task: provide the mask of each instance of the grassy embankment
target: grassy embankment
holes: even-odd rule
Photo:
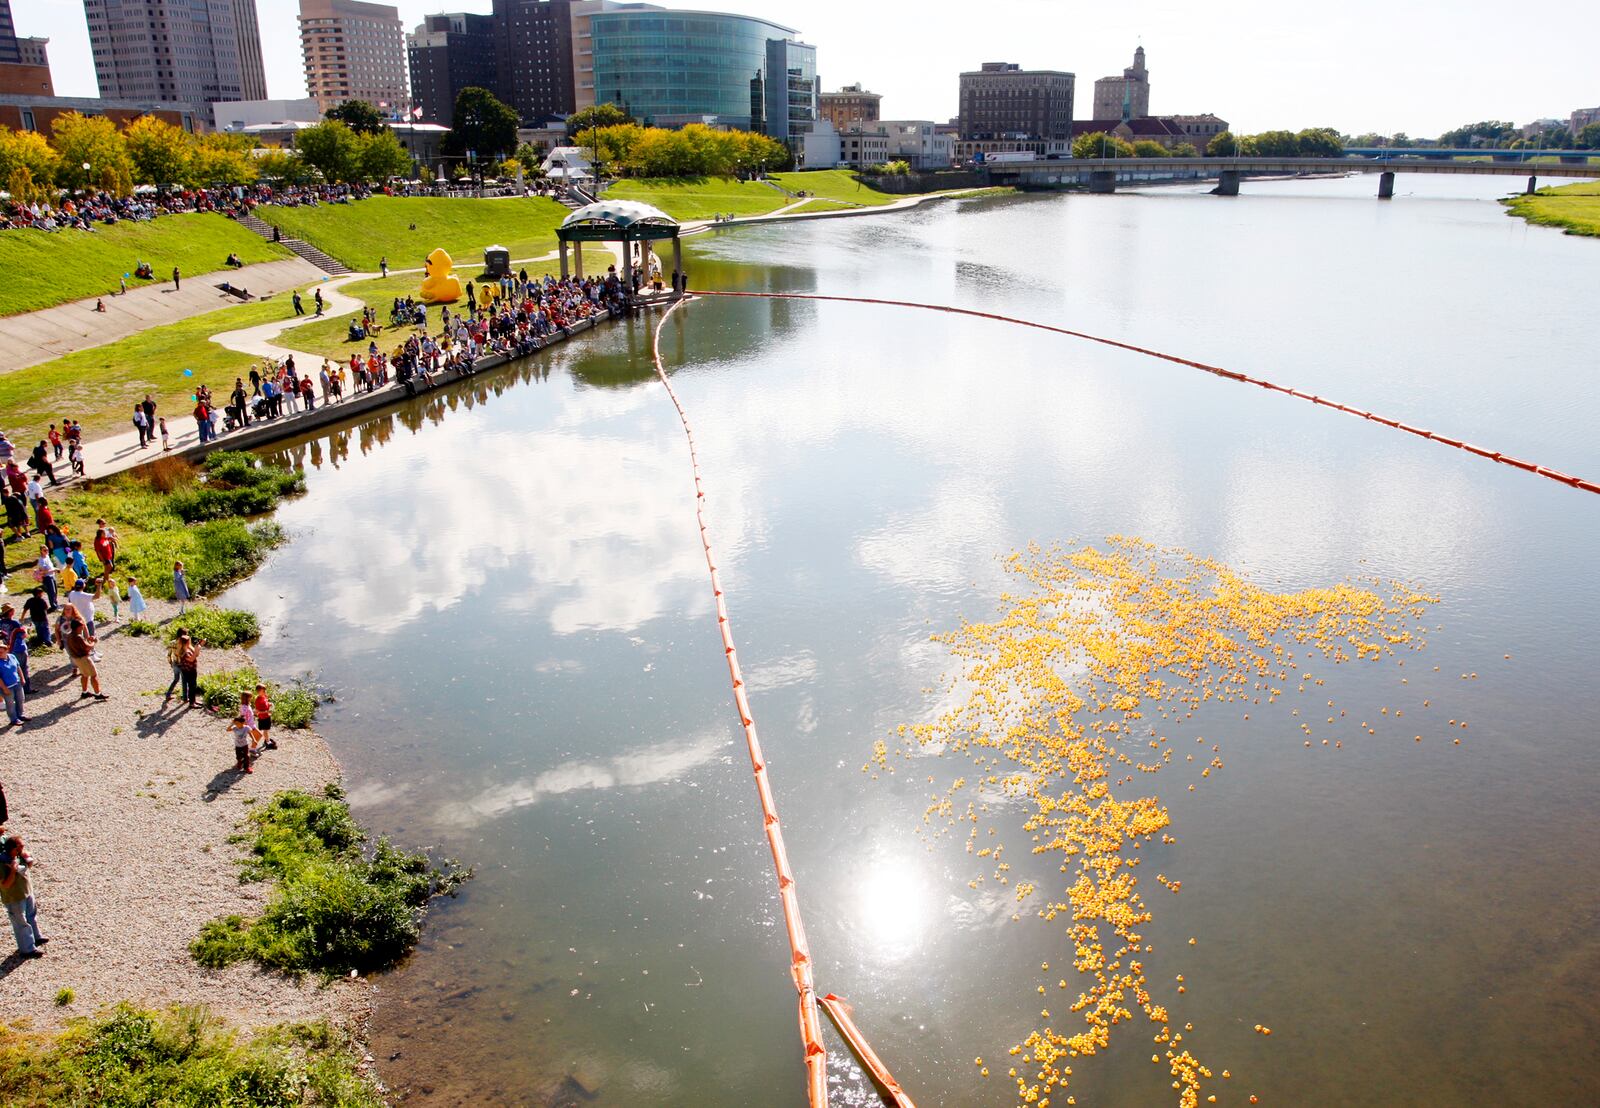
[[[0,1025],[0,1103],[12,1108],[42,1108],[65,1105],[251,1105],[267,1107],[302,1105],[348,1108],[381,1108],[385,1101],[374,1079],[361,1071],[355,1043],[324,1023],[282,1025],[248,1036],[234,1032],[203,1007],[181,1006],[158,1012],[123,1004],[93,1017],[74,1020],[65,1031],[48,1036]],[[71,1004],[71,990],[63,990],[57,1003]]]
[[[294,791],[282,792],[249,816],[247,834],[235,840],[250,842],[250,855],[243,864],[241,881],[272,881],[277,884],[261,916],[251,921],[236,915],[209,922],[191,945],[191,953],[204,965],[215,969],[246,959],[268,969],[294,975],[315,972],[327,977],[390,968],[412,950],[419,939],[426,906],[434,897],[450,895],[472,874],[447,859],[437,868],[424,854],[400,851],[383,838],[373,844],[353,818],[338,786],[330,785],[321,797]]]
[[[1517,196],[1503,200],[1511,214],[1538,225],[1560,228],[1573,235],[1600,237],[1600,182],[1587,182],[1553,188],[1540,189],[1534,196]]]
[[[678,220],[708,220],[717,215],[756,216],[769,214],[795,202],[793,198],[767,184],[724,178],[691,178],[683,179],[640,179],[619,181],[607,188],[605,198],[650,203]],[[818,199],[797,211],[830,210],[824,207],[877,206],[899,199],[863,185],[847,170],[776,173],[771,178],[791,194],[803,190]]]
[[[439,246],[447,250],[463,274],[481,263],[483,248],[496,244],[508,248],[513,259],[536,257],[557,249],[555,230],[570,211],[549,198],[471,199],[428,197],[405,198],[380,196],[345,204],[293,207],[260,206],[254,214],[283,230],[284,235],[302,239],[359,272],[377,272],[380,259],[386,256],[392,269],[420,269],[427,254]]]
[[[273,298],[209,312],[33,366],[0,375],[0,406],[9,438],[28,449],[45,435],[48,424],[70,416],[81,421],[88,439],[131,430],[131,406],[150,393],[172,428],[192,428],[193,389],[207,383],[219,396],[258,359],[229,350],[211,341],[212,335],[285,318],[293,313],[288,293]],[[193,369],[193,376],[184,376],[183,369]]]
[[[9,279],[0,284],[0,315],[11,315],[117,291],[122,274],[127,273],[129,288],[167,281],[175,264],[186,276],[222,270],[228,253],[235,252],[247,264],[291,257],[286,249],[262,239],[221,214],[205,213],[163,216],[149,223],[122,222],[88,232],[73,230],[50,232],[22,229],[0,232],[0,269]],[[131,276],[139,259],[152,264],[156,281],[144,282]]]

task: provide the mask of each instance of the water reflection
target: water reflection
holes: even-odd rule
[[[726,761],[731,744],[724,735],[709,735],[685,742],[661,744],[640,748],[604,761],[581,759],[563,763],[529,779],[489,785],[468,800],[445,804],[440,815],[444,822],[468,829],[549,798],[579,791],[637,788],[681,780],[692,771],[720,758]]]

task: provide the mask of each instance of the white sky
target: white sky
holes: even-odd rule
[[[1584,0],[1551,0],[1538,6],[1538,30],[1516,19],[1514,10],[1492,0],[1350,0],[1312,7],[1273,0],[1221,0],[1213,4],[1152,0],[1094,4],[1049,0],[988,0],[981,4],[809,0],[806,4],[768,0],[667,0],[661,6],[736,11],[794,27],[818,49],[818,68],[826,89],[858,81],[883,94],[884,117],[946,119],[956,114],[957,73],[994,59],[1077,73],[1077,117],[1090,116],[1093,80],[1130,65],[1133,47],[1142,40],[1152,76],[1151,110],[1157,114],[1215,112],[1243,131],[1328,125],[1349,133],[1402,131],[1425,138],[1462,124],[1494,117],[1522,123],[1600,104],[1600,68],[1592,60],[1592,5]],[[58,95],[97,95],[81,0],[12,0],[18,34],[47,36]],[[257,0],[269,90],[274,99],[305,95],[293,0]],[[402,0],[397,5],[408,31],[429,11],[490,11],[491,0]]]

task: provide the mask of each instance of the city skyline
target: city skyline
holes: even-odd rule
[[[937,9],[884,5],[864,8],[838,0],[819,0],[801,12],[764,0],[668,1],[664,8],[737,12],[796,26],[803,40],[817,47],[819,75],[826,90],[858,81],[883,95],[883,117],[945,120],[957,114],[957,75],[986,61],[1011,61],[1028,68],[1071,70],[1085,90],[1101,77],[1120,73],[1137,45],[1144,45],[1153,77],[1152,113],[1216,112],[1242,132],[1327,125],[1350,133],[1402,131],[1423,138],[1480,119],[1498,118],[1521,124],[1545,116],[1558,117],[1600,101],[1578,35],[1523,45],[1505,34],[1501,11],[1483,0],[1428,0],[1405,8],[1355,0],[1335,11],[1296,14],[1294,28],[1283,27],[1281,9],[1259,0],[1236,0],[1221,11],[1154,2],[1123,5],[1114,11],[1076,10],[1050,0],[997,0],[980,20],[963,19],[959,36]],[[57,95],[96,96],[97,89],[82,0],[34,0],[14,7],[18,35],[47,37]],[[258,6],[269,97],[294,98],[306,95],[294,3]],[[405,30],[440,11],[490,12],[492,0],[398,0]],[[1550,20],[1579,19],[1577,3],[1558,0]],[[1075,114],[1087,119],[1091,107],[1085,96]]]

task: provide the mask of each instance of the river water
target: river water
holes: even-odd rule
[[[1303,589],[1375,574],[1436,594],[1427,646],[1405,666],[1343,667],[1326,690],[1351,712],[1340,747],[1307,749],[1289,712],[1202,712],[1183,730],[1228,742],[1228,768],[1191,793],[1179,768],[1154,782],[1179,837],[1158,859],[1184,893],[1158,902],[1148,969],[1187,1031],[1184,1044],[1220,1075],[1201,1094],[1277,1105],[1574,1104],[1600,1101],[1600,855],[1595,851],[1599,498],[1335,412],[1110,348],[976,320],[843,304],[703,300],[670,321],[665,351],[699,439],[713,532],[823,989],[847,996],[877,1050],[921,1105],[1014,1104],[1006,1051],[1040,1024],[1040,964],[1071,961],[1065,933],[988,882],[958,841],[921,836],[930,788],[961,769],[936,758],[891,775],[863,773],[875,742],[936,714],[950,659],[929,634],[995,615],[1009,580],[1000,559],[1027,544],[1131,535],[1214,558],[1269,585]],[[681,428],[648,367],[648,323],[614,325],[397,413],[294,444],[283,453],[308,469],[308,493],[279,512],[293,540],[226,599],[263,615],[262,666],[281,677],[309,671],[338,693],[324,718],[362,820],[409,846],[434,846],[478,868],[462,896],[435,911],[418,955],[379,983],[373,1042],[384,1075],[415,1104],[800,1105],[804,1099],[786,941],[704,575]],[[1509,179],[1400,177],[1400,196],[1380,204],[1371,178],[1247,185],[1235,200],[1186,189],[945,202],[895,216],[746,229],[695,242],[690,269],[696,285],[950,302],[1074,327],[1249,372],[1580,475],[1600,476],[1600,381],[1592,322],[1600,245],[1510,220],[1493,201]],[[1166,1067],[1147,1062],[1149,1029],[1129,1028],[1072,1076],[1078,1105],[1176,1104]],[[839,1102],[871,1103],[858,1072],[835,1065]],[[1012,857],[1017,876],[1061,883],[1052,863]]]

